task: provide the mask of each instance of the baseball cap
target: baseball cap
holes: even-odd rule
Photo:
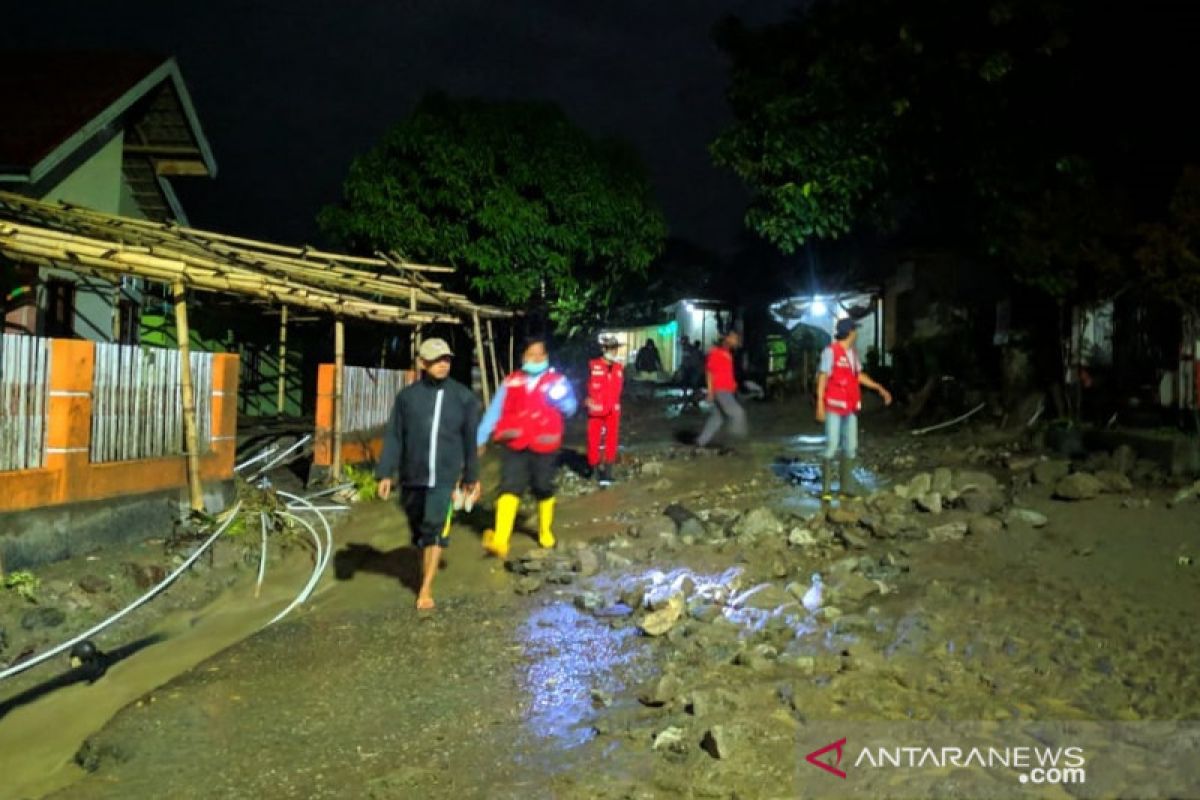
[[[614,336],[605,336],[600,338],[600,346],[605,349],[620,347],[619,342]]]
[[[836,339],[842,339],[849,335],[851,332],[860,327],[855,320],[848,318],[839,319],[836,325]]]
[[[421,360],[430,363],[446,356],[452,356],[453,353],[449,346],[443,339],[437,338],[431,338],[423,341],[418,351],[418,355]]]

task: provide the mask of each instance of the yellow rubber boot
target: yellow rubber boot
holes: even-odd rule
[[[554,497],[539,502],[538,506],[539,518],[539,532],[538,543],[543,548],[552,548],[556,545],[556,540],[553,534],[552,529],[554,515],[555,501]]]
[[[518,496],[513,494],[503,494],[498,498],[496,506],[495,529],[487,530],[483,535],[483,547],[490,554],[502,559],[507,557],[510,537],[513,530],[520,500]]]

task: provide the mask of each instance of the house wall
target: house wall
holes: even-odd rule
[[[119,133],[96,153],[40,199],[47,202],[68,201],[99,211],[113,214],[122,213],[122,171],[123,133]],[[94,341],[112,342],[115,337],[113,308],[116,301],[116,286],[104,280],[78,275],[67,270],[41,269],[41,281],[60,279],[70,280],[76,282],[74,331],[77,336]],[[38,307],[44,309],[47,303],[46,290],[43,284],[38,290]]]

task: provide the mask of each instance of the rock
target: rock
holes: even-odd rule
[[[942,511],[942,495],[934,490],[926,493],[918,495],[914,498],[915,504],[919,510],[934,514],[940,514]]]
[[[574,570],[584,577],[588,577],[596,574],[600,569],[600,557],[595,551],[590,548],[581,548],[574,554],[572,566]]]
[[[1151,506],[1150,498],[1142,497],[1140,498],[1125,498],[1121,504],[1123,508],[1130,509],[1145,509]]]
[[[795,603],[795,599],[790,595],[786,589],[773,584],[762,584],[738,597],[735,604],[737,607],[764,610],[773,610],[783,605]]]
[[[827,519],[831,524],[840,525],[858,525],[861,520],[861,514],[854,508],[840,507],[832,508],[827,512]]]
[[[1003,531],[1003,523],[998,519],[988,516],[976,516],[969,521],[968,526],[968,533],[973,536],[993,536],[999,534]]]
[[[770,509],[760,507],[751,510],[741,517],[732,527],[732,532],[735,537],[753,539],[762,536],[782,535],[784,528],[783,524]]]
[[[639,623],[639,627],[647,636],[660,636],[668,632],[677,624],[684,610],[684,602],[681,595],[676,594],[671,596],[670,600],[667,605],[659,610],[647,614]]]
[[[105,593],[111,591],[111,583],[107,578],[93,574],[89,574],[81,577],[77,582],[80,589],[90,594]]]
[[[839,531],[838,536],[844,543],[849,548],[862,550],[867,548],[869,544],[867,538],[849,528],[844,528]]]
[[[1037,465],[1040,460],[1038,456],[1027,456],[1013,455],[1006,458],[1006,464],[1009,470],[1013,472],[1022,472],[1031,470]]]
[[[592,613],[605,606],[605,600],[599,593],[591,591],[585,591],[582,595],[577,595],[574,599],[574,606],[580,610]]]
[[[830,600],[834,604],[859,604],[868,597],[879,592],[879,585],[858,573],[852,573],[834,586]]]
[[[640,465],[639,473],[644,476],[655,477],[662,475],[664,467],[663,463],[659,461],[645,461]]]
[[[638,700],[644,705],[652,707],[660,707],[671,703],[681,692],[683,688],[682,680],[672,674],[666,674],[645,686],[639,695]]]
[[[691,518],[684,521],[679,527],[679,537],[694,541],[708,538],[709,532],[707,528],[701,520],[696,518]]]
[[[1168,502],[1168,507],[1174,508],[1195,499],[1200,492],[1200,480],[1195,483],[1176,492]]]
[[[932,490],[932,475],[929,473],[920,473],[911,478],[906,487],[906,497],[914,497],[927,493]]]
[[[1136,461],[1131,476],[1133,481],[1139,483],[1160,483],[1163,477],[1163,473],[1158,464],[1152,460],[1138,458]]]
[[[163,581],[166,576],[165,568],[156,564],[142,564],[134,562],[127,562],[123,567],[139,590],[147,590]]]
[[[1096,479],[1101,483],[1105,492],[1112,493],[1127,493],[1133,491],[1133,485],[1130,479],[1126,475],[1119,471],[1115,470],[1102,470],[1095,474]]]
[[[3,656],[8,646],[8,640],[6,627],[0,626],[0,656]]]
[[[780,657],[776,662],[780,664],[795,669],[803,675],[813,675],[816,669],[816,658],[812,656],[800,655],[786,655]]]
[[[676,535],[678,525],[671,519],[665,516],[657,516],[639,523],[630,531],[640,538],[656,540],[665,535]]]
[[[824,606],[815,612],[815,617],[819,620],[827,622],[834,622],[844,614],[839,607],[831,606]]]
[[[788,535],[788,543],[790,546],[804,548],[813,546],[818,543],[816,538],[812,532],[805,528],[796,527],[791,530]]]
[[[20,625],[26,630],[36,630],[42,628],[55,628],[65,623],[66,615],[62,610],[52,607],[42,607],[25,612],[21,617]]]
[[[940,495],[945,496],[949,494],[953,488],[953,473],[948,467],[939,467],[933,471],[931,482],[931,491]]]
[[[620,555],[612,552],[605,553],[606,564],[611,568],[617,570],[625,569],[631,567],[633,563],[632,559]]]
[[[1062,478],[1055,486],[1054,497],[1061,500],[1074,501],[1092,499],[1098,496],[1104,489],[1103,483],[1090,473],[1078,472]]]
[[[769,644],[759,644],[750,649],[739,652],[734,659],[734,664],[746,667],[756,672],[765,672],[775,668],[778,651]]]
[[[901,498],[893,492],[880,492],[870,497],[867,502],[867,506],[884,515],[905,511],[909,506],[906,498]]]
[[[726,725],[713,725],[705,734],[700,745],[702,749],[715,759],[726,759],[730,758],[736,745],[733,734]]]
[[[594,707],[600,708],[604,707],[608,707],[612,705],[613,699],[612,695],[605,691],[594,688],[590,692],[590,696]]]
[[[684,729],[675,726],[671,726],[654,735],[652,749],[656,751],[665,751],[675,753],[681,753],[686,752],[686,744],[684,738]]]
[[[727,690],[720,688],[713,689],[697,689],[692,692],[687,708],[688,712],[697,717],[703,717],[726,714],[738,708],[737,698]]]
[[[1067,460],[1054,459],[1040,462],[1033,469],[1035,481],[1040,484],[1047,485],[1055,485],[1070,473],[1070,464]]]
[[[1035,528],[1039,528],[1045,526],[1048,522],[1047,517],[1040,513],[1034,510],[1025,508],[1014,507],[1008,510],[1006,517],[1006,521],[1008,525],[1017,524],[1028,525]]]
[[[968,528],[968,523],[961,521],[955,521],[927,529],[927,537],[930,542],[942,542],[959,541],[966,535]]]
[[[846,634],[865,633],[875,630],[875,625],[865,616],[861,614],[847,614],[836,619],[831,626],[832,633],[840,635]]]
[[[1130,445],[1120,445],[1111,453],[1111,460],[1113,469],[1123,475],[1128,476],[1132,474],[1137,462],[1137,453]]]
[[[963,492],[960,496],[960,500],[964,508],[972,514],[985,515],[998,511],[1004,506],[1004,498],[999,492],[973,488]]]
[[[517,594],[526,595],[532,594],[542,588],[543,583],[543,579],[539,577],[531,575],[526,575],[519,578],[514,585],[514,590]]]
[[[954,489],[957,493],[962,494],[971,491],[981,491],[999,493],[1001,490],[1001,486],[995,477],[989,473],[976,470],[965,470],[957,473],[954,478]]]

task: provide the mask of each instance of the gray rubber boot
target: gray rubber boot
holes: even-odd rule
[[[857,458],[852,458],[842,457],[840,465],[840,494],[844,497],[856,497],[862,495],[862,490],[854,475],[854,469],[857,465]]]
[[[822,501],[833,501],[833,495],[832,488],[834,469],[834,465],[832,459],[824,459],[822,462],[821,474],[822,482],[822,488],[821,497]]]

